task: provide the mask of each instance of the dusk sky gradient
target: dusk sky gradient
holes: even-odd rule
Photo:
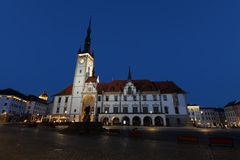
[[[240,11],[240,1],[236,0],[194,0],[150,0],[146,1],[136,0],[123,0],[119,1],[105,0],[9,0],[0,0],[0,67],[1,71],[0,80],[0,89],[13,88],[27,94],[38,94],[45,89],[51,96],[72,83],[75,69],[77,52],[80,46],[83,46],[89,19],[92,15],[92,48],[95,54],[95,68],[101,82],[107,82],[113,79],[126,79],[129,65],[132,69],[133,79],[148,79],[156,81],[168,80],[173,81],[188,92],[187,98],[189,103],[196,103],[208,107],[221,107],[230,101],[240,99]]]

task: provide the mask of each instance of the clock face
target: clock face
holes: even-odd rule
[[[84,63],[84,59],[82,57],[80,60],[81,65],[82,64]]]

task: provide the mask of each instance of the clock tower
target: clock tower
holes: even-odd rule
[[[91,18],[88,26],[87,35],[85,39],[84,49],[83,51],[79,50],[77,55],[77,59],[75,72],[73,84],[72,94],[72,98],[70,118],[71,121],[79,122],[80,121],[80,117],[82,110],[82,100],[83,96],[82,93],[84,88],[85,82],[87,79],[87,78],[92,76],[92,72],[94,67],[94,58],[90,51],[91,39],[90,37],[91,33]]]

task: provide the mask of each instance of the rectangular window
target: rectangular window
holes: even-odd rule
[[[69,102],[68,101],[68,97],[65,98],[65,103]]]
[[[155,113],[159,113],[159,108],[157,107],[153,107],[154,114]]]
[[[118,107],[114,107],[114,113],[118,113]]]
[[[166,105],[164,108],[165,113],[169,114],[167,113],[169,113],[168,108]]]
[[[146,101],[147,100],[146,95],[143,95],[143,101]]]
[[[167,95],[163,95],[163,100],[166,101],[167,101]]]
[[[100,111],[100,107],[97,108],[97,112],[99,115]]]
[[[56,113],[59,113],[59,108],[57,108]]]
[[[98,96],[98,101],[101,101],[101,96]]]
[[[133,107],[133,113],[138,113],[138,108],[137,107]]]
[[[153,95],[153,101],[157,101],[157,96],[155,95]]]
[[[128,107],[123,107],[123,113],[128,113]]]
[[[106,101],[109,101],[109,96],[104,97],[106,98]]]
[[[104,113],[109,113],[109,107],[104,107]]]
[[[179,114],[179,108],[177,107],[175,107],[175,113],[178,114]]]
[[[143,107],[143,113],[148,113],[148,107]]]
[[[59,97],[58,102],[59,103],[61,103],[61,97]]]
[[[133,99],[135,101],[137,101],[137,98],[134,94]]]
[[[127,96],[124,96],[124,101],[127,101]]]
[[[114,100],[117,101],[118,101],[118,96],[114,96]]]

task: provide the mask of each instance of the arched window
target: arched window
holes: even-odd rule
[[[132,89],[129,85],[128,89],[127,94],[132,94]]]

